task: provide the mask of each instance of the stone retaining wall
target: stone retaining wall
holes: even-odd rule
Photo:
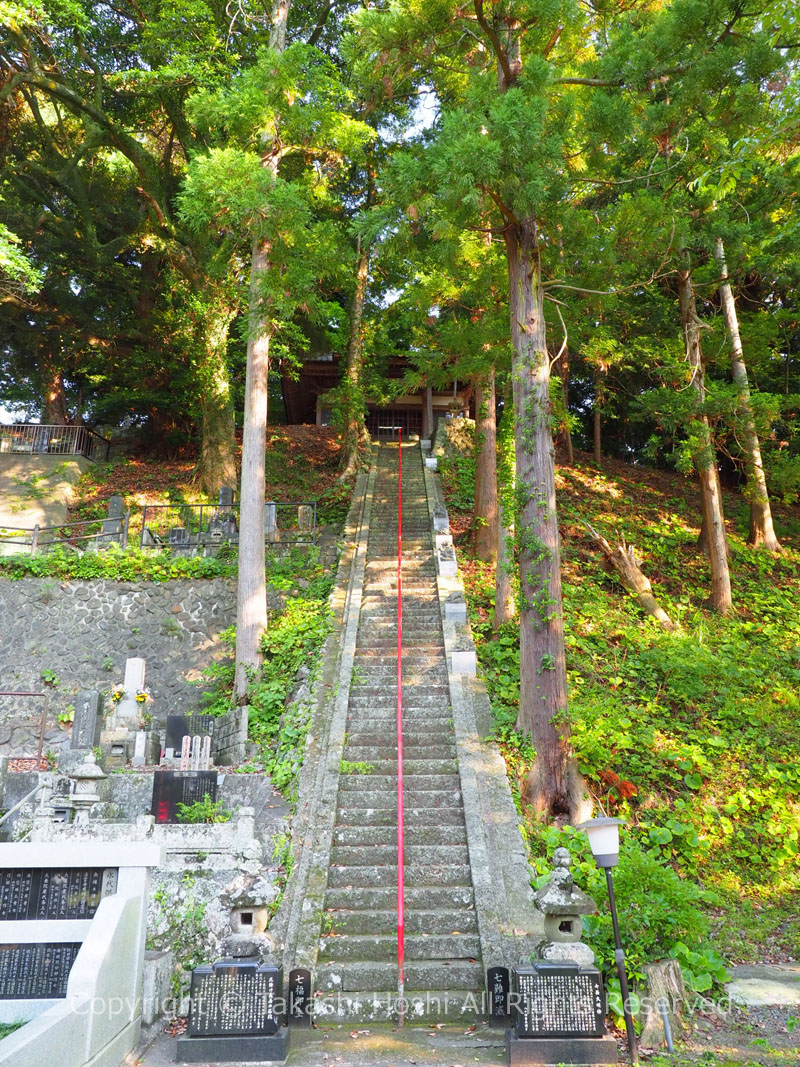
[[[46,688],[50,694],[50,716],[45,734],[44,751],[56,751],[68,741],[68,733],[57,725],[57,714],[64,711],[78,690],[96,689],[107,694],[123,677],[127,657],[143,657],[146,661],[146,684],[153,696],[152,710],[156,723],[164,723],[167,713],[184,713],[198,708],[201,690],[189,683],[201,680],[203,667],[226,657],[229,651],[219,638],[220,632],[235,623],[236,603],[234,579],[176,580],[164,583],[103,580],[77,581],[27,578],[16,581],[0,578],[0,690],[36,692]],[[22,754],[21,739],[15,736],[15,750],[10,749],[11,727],[2,725],[9,717],[8,706],[29,714],[35,701],[0,698],[8,712],[0,718],[0,754]],[[281,606],[277,592],[268,597],[272,611]],[[37,747],[29,738],[23,748]]]

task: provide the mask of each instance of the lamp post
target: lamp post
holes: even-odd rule
[[[630,1009],[624,950],[621,942],[612,876],[612,868],[617,865],[619,858],[619,830],[622,820],[608,817],[602,817],[586,821],[576,827],[586,831],[594,859],[598,867],[605,870],[615,945],[615,958],[623,1003],[623,1009],[631,1065],[638,1063],[633,1021]]]

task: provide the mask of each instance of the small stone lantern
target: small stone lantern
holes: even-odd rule
[[[107,778],[105,772],[98,766],[94,753],[90,752],[83,761],[69,776],[73,784],[71,798],[71,802],[75,812],[74,823],[85,826],[89,821],[89,813],[92,807],[101,800],[97,790],[99,782]]]
[[[582,933],[581,915],[594,913],[597,909],[595,902],[575,886],[570,868],[572,863],[571,855],[565,847],[556,848],[553,859],[554,865],[549,882],[537,891],[535,898],[537,906],[544,914],[544,938],[537,948],[537,958],[555,962],[573,961],[582,966],[591,966],[594,961],[594,954],[591,948],[581,941]]]

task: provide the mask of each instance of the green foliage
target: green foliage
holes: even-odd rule
[[[0,1023],[0,1040],[8,1036],[26,1024],[19,1020],[18,1022]]]
[[[720,908],[725,918],[715,940],[728,951],[743,952],[742,945],[758,946],[780,926],[787,947],[798,932],[793,918],[800,893],[798,865],[800,739],[797,732],[800,630],[795,606],[800,585],[800,556],[788,513],[776,519],[786,550],[778,559],[748,547],[731,535],[734,595],[742,610],[723,619],[705,611],[707,561],[695,550],[698,511],[681,478],[635,468],[602,471],[580,466],[560,470],[559,516],[564,542],[564,598],[572,744],[592,795],[604,809],[625,819],[639,851],[706,887],[696,906],[707,913]],[[519,627],[508,624],[495,635],[489,626],[494,588],[491,568],[472,562],[465,566],[470,617],[495,719],[495,733],[507,760],[516,796],[534,755],[515,731],[519,697]],[[665,633],[602,568],[582,525],[585,520],[614,542],[619,530],[634,544],[657,597],[679,628]],[[662,930],[662,955],[680,940],[694,953],[702,942],[675,930]],[[692,974],[713,973],[713,967],[702,967],[683,961]]]
[[[149,950],[169,949],[173,955],[173,992],[179,995],[181,973],[189,971],[207,960],[210,949],[208,942],[209,935],[206,917],[206,903],[200,900],[195,890],[195,878],[191,873],[185,872],[176,893],[165,886],[156,890],[152,895],[152,910],[149,918],[147,946]]]
[[[236,569],[234,564],[210,557],[173,555],[166,553],[143,552],[136,548],[120,549],[112,544],[105,552],[77,555],[58,546],[45,553],[32,556],[23,554],[0,557],[0,575],[14,580],[26,577],[53,577],[61,579],[86,579],[101,578],[123,581],[143,580],[161,582],[183,578],[211,578],[232,576]]]
[[[714,981],[726,980],[721,959],[703,943],[711,926],[701,907],[708,901],[708,894],[664,863],[657,850],[644,847],[633,835],[623,833],[619,865],[614,871],[614,888],[623,927],[628,975],[635,983],[644,981],[644,964],[672,955],[688,968],[702,962],[714,971]],[[597,956],[598,964],[610,980],[615,976],[614,941],[604,872],[597,868],[585,834],[570,827],[561,830],[528,825],[527,835],[540,885],[548,879],[549,862],[556,847],[567,847],[573,858],[572,870],[576,883],[596,901],[599,911],[584,918],[584,934]],[[701,985],[703,980],[698,970],[695,977]]]
[[[368,775],[374,773],[374,767],[371,763],[364,761],[350,761],[342,759],[341,764],[340,770],[342,775]]]
[[[179,803],[177,807],[177,818],[180,823],[195,824],[199,823],[212,824],[224,823],[231,820],[233,813],[223,807],[221,801],[212,801],[207,792],[202,799],[189,804]]]

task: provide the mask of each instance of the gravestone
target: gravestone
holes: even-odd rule
[[[219,507],[222,508],[230,507],[233,505],[235,492],[233,488],[229,486],[222,486],[219,491],[218,502]]]
[[[308,505],[300,505],[298,508],[298,527],[301,537],[306,537],[313,532],[314,525],[314,510],[312,506]]]
[[[0,944],[0,1000],[26,1000],[57,999],[66,997],[69,974],[81,947],[81,942],[46,942],[22,944]]]
[[[153,775],[153,787],[151,813],[157,823],[178,823],[178,804],[190,805],[203,799],[206,793],[212,803],[217,800],[218,776],[216,771],[197,771],[193,772],[155,771]]]
[[[120,543],[122,538],[123,526],[124,500],[121,496],[116,495],[109,498],[107,518],[102,521],[102,539],[105,544],[112,542]]]
[[[180,1062],[208,1062],[283,1061],[288,1053],[288,1031],[284,1024],[284,1009],[282,968],[269,964],[260,964],[256,960],[227,959],[193,969],[191,984],[189,1020],[186,1037],[179,1039],[176,1059]]]
[[[617,1048],[613,1039],[605,1035],[605,1001],[600,973],[596,968],[583,966],[571,961],[536,961],[529,967],[514,968],[512,1002],[514,1030],[507,1032],[507,1063],[517,1065],[561,1063],[582,1064],[617,1063]]]
[[[96,691],[80,691],[74,701],[74,712],[70,748],[74,750],[90,749],[99,746],[102,723],[102,698],[100,693]]]
[[[310,970],[303,968],[298,968],[291,971],[289,977],[287,1019],[289,1026],[311,1026],[312,997],[311,974]]]
[[[0,872],[0,921],[55,920],[92,919],[102,898],[117,892],[118,868],[8,868]]]
[[[178,754],[181,750],[183,738],[189,736],[213,737],[215,725],[217,721],[215,716],[200,714],[182,715],[168,714],[166,721],[166,732],[165,749],[171,749]]]
[[[270,542],[279,540],[277,525],[277,511],[275,502],[267,501],[264,506],[264,529],[265,541]]]
[[[489,1001],[489,1022],[507,1024],[510,1014],[510,972],[507,967],[496,966],[487,969],[487,985]]]

